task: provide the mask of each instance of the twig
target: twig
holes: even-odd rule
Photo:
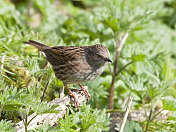
[[[44,95],[45,92],[48,87],[48,85],[49,85],[51,81],[51,76],[46,84],[45,89],[44,88],[43,93],[41,99],[41,103],[43,101]]]
[[[29,0],[28,8],[27,13],[27,19],[26,23],[29,28],[30,25],[30,19],[31,13],[31,9],[33,2],[33,0]]]
[[[114,90],[114,86],[116,75],[117,67],[120,54],[120,53],[127,38],[129,33],[127,31],[122,38],[121,40],[116,40],[117,35],[116,37],[116,35],[114,36],[115,38],[116,52],[114,64],[114,67],[113,72],[111,85],[110,92],[109,100],[109,104],[108,108],[111,109],[112,109],[113,103],[113,98]]]
[[[126,32],[123,37],[117,50],[118,50],[120,53],[124,45],[129,34],[130,33]],[[117,44],[118,44],[118,43],[117,42]]]
[[[2,72],[4,65],[3,64],[5,59],[5,55],[4,54],[1,58],[1,63],[0,68]]]
[[[124,116],[122,124],[119,132],[123,132],[123,130],[125,126],[126,121],[129,113],[132,102],[133,99],[130,95],[129,100],[129,102],[127,106],[126,112]]]
[[[125,106],[129,98],[127,97],[124,101],[122,105],[121,104],[121,109]]]

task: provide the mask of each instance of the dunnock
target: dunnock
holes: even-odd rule
[[[32,40],[29,40],[29,42],[23,42],[25,43],[33,46],[37,48],[41,51],[45,53],[46,59],[50,62],[53,67],[56,77],[63,82],[64,85],[68,90],[73,97],[76,105],[79,111],[79,109],[78,102],[74,95],[68,87],[67,84],[78,84],[86,95],[88,100],[90,98],[89,94],[80,83],[85,82],[91,80],[95,78],[103,72],[105,68],[107,62],[112,62],[110,58],[110,54],[107,48],[103,45],[98,44],[91,46],[63,46],[49,47],[45,45]]]

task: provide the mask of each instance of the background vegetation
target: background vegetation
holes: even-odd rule
[[[142,110],[146,111],[145,120],[136,122],[132,121],[127,122],[125,131],[154,131],[163,132],[176,130],[176,87],[175,83],[176,71],[176,34],[175,30],[176,16],[176,4],[175,0],[102,0],[97,1],[91,0],[76,1],[66,0],[33,0],[32,3],[26,0],[22,1],[18,0],[0,0],[0,56],[1,57],[0,68],[0,130],[9,131],[14,131],[12,125],[34,112],[39,114],[49,112],[54,112],[52,107],[47,106],[47,102],[59,96],[59,89],[63,87],[63,83],[55,77],[50,64],[44,70],[45,59],[43,55],[37,51],[34,47],[21,43],[30,39],[38,41],[49,46],[70,45],[91,45],[99,43],[106,45],[110,52],[112,60],[114,60],[113,64],[107,66],[103,74],[94,80],[84,83],[83,86],[88,86],[91,97],[87,106],[82,106],[80,112],[75,112],[71,109],[71,116],[68,112],[64,119],[59,120],[59,127],[53,128],[46,125],[36,131],[50,130],[65,131],[77,131],[78,127],[82,131],[108,131],[109,117],[103,109],[116,109],[120,110],[123,103],[129,96],[133,97],[131,110]],[[169,110],[166,120],[154,120],[165,110]],[[45,95],[44,101],[41,103],[42,92],[48,82],[49,82],[48,88]],[[127,39],[123,47],[119,46],[122,42],[126,34]],[[110,93],[113,93],[113,104],[110,100]],[[75,89],[80,87],[71,84],[70,87]],[[120,130],[117,124],[117,130]],[[65,90],[65,94],[69,93]]]

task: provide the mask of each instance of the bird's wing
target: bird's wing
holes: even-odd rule
[[[82,57],[84,53],[84,47],[80,46],[58,46],[56,47],[51,47],[51,49],[48,49],[44,51],[46,55],[47,59],[51,64],[56,65],[56,64],[58,65],[62,65],[67,63],[71,63],[73,61],[78,61],[84,57]]]

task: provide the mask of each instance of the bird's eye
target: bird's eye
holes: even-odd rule
[[[102,56],[98,53],[96,53],[97,56],[102,58]]]
[[[107,62],[111,62],[112,64],[112,60],[110,58],[104,57],[98,53],[96,53],[96,54],[98,58],[106,61]]]
[[[98,53],[96,53],[96,55],[97,59],[104,60],[104,57]]]

